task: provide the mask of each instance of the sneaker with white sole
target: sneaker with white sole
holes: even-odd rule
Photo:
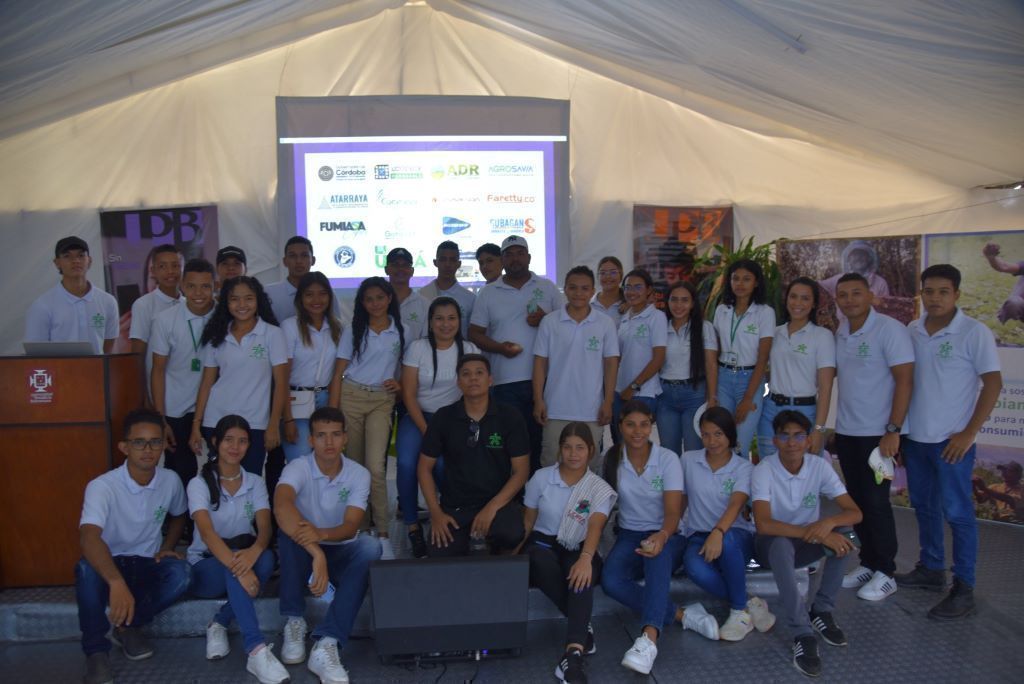
[[[395,560],[396,556],[395,557],[394,547],[389,537],[379,537],[378,540],[381,547],[381,553],[380,560]]]
[[[587,628],[587,636],[585,641],[583,655],[592,655],[596,653],[596,642],[594,636],[594,630],[592,624],[588,623]]]
[[[776,621],[776,616],[769,610],[766,602],[762,599],[758,597],[752,597],[748,600],[747,609],[750,614],[752,622],[756,630],[762,633],[769,631],[774,625]]]
[[[861,565],[859,565],[853,570],[846,574],[843,579],[842,584],[842,588],[854,588],[861,587],[871,579],[875,572]]]
[[[650,673],[657,655],[658,651],[656,644],[649,639],[645,634],[642,635],[636,639],[633,645],[624,655],[621,662],[621,665],[635,672],[646,675]]]
[[[587,684],[587,679],[584,668],[582,651],[576,648],[572,648],[565,653],[556,668],[555,675],[558,680],[570,684]]]
[[[283,629],[283,643],[281,651],[281,661],[286,664],[298,664],[303,662],[306,656],[305,649],[305,641],[307,629],[306,621],[302,618],[296,617],[289,617]]]
[[[745,610],[730,610],[730,614],[727,620],[719,629],[719,635],[720,639],[733,642],[740,641],[748,635],[754,628],[750,614]]]
[[[793,657],[792,661],[797,670],[803,674],[810,677],[819,677],[822,671],[822,663],[818,651],[818,646],[816,638],[812,635],[806,635],[795,638],[792,651]]]
[[[226,657],[230,651],[227,628],[215,621],[208,626],[206,633],[206,658],[209,660],[214,660]]]
[[[347,671],[341,663],[336,640],[329,637],[323,637],[315,644],[310,653],[307,663],[307,668],[320,679],[321,684],[348,684],[350,680]]]
[[[280,684],[290,681],[290,676],[288,672],[273,653],[273,644],[266,644],[263,648],[248,656],[246,670],[258,679],[261,684]]]
[[[684,630],[691,630],[696,632],[710,640],[719,640],[719,626],[717,621],[714,616],[710,615],[701,603],[695,603],[684,607],[682,626]]]
[[[893,594],[897,591],[897,585],[895,579],[880,571],[876,571],[868,582],[861,587],[857,592],[857,597],[869,601],[880,601]]]

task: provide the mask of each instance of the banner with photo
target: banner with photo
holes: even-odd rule
[[[202,257],[214,263],[218,246],[217,206],[213,205],[100,212],[101,238],[103,249],[105,289],[117,299],[120,317],[119,333],[114,352],[128,352],[130,348],[128,336],[131,318],[131,307],[135,300],[156,288],[150,269],[150,261],[153,249],[164,244],[174,245],[181,253],[183,262],[196,257]]]

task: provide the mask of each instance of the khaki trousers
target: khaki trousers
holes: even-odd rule
[[[396,395],[383,390],[365,390],[343,382],[341,394],[341,409],[345,415],[348,440],[345,455],[368,469],[371,476],[368,523],[387,535],[389,519],[386,480],[386,459],[391,433],[391,418]]]

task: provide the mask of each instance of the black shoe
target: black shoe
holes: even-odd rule
[[[834,646],[847,646],[847,640],[844,633],[835,621],[830,612],[823,612],[817,613],[813,611],[808,612],[812,627],[819,632],[827,643]]]
[[[899,587],[928,589],[936,591],[941,591],[945,589],[945,573],[941,570],[934,570],[924,567],[922,564],[918,563],[913,570],[907,573],[899,574],[895,574],[894,577]]]
[[[928,617],[937,620],[955,620],[963,618],[975,613],[975,605],[972,587],[964,583],[958,578],[954,577],[952,587],[946,596],[928,612]]]
[[[586,684],[587,680],[583,664],[583,654],[578,648],[572,648],[564,654],[555,671],[555,677],[561,681],[573,684]]]
[[[596,653],[596,646],[592,624],[588,623],[587,628],[587,634],[584,651],[584,655],[592,655]]]
[[[127,627],[126,628],[113,630],[111,637],[112,642],[121,647],[127,659],[135,661],[150,658],[154,653],[152,646],[143,634],[139,628]]]
[[[412,554],[414,558],[424,558],[428,555],[427,548],[423,532],[422,527],[408,530],[408,538],[410,542]]]
[[[105,652],[99,652],[87,655],[87,670],[83,680],[83,684],[113,684],[114,679],[109,664],[109,655]]]
[[[821,660],[818,654],[818,647],[816,638],[812,635],[805,635],[794,640],[793,651],[793,663],[797,670],[806,676],[815,677],[820,676],[822,669],[822,665]]]

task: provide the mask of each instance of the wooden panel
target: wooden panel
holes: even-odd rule
[[[0,427],[0,521],[0,587],[67,585],[73,583],[73,568],[79,557],[78,526],[85,487],[90,480],[108,470],[109,459],[106,426],[50,426],[45,429],[26,427]]]
[[[106,422],[104,390],[104,357],[59,358],[0,357],[0,422],[7,424],[30,424],[80,422]]]

